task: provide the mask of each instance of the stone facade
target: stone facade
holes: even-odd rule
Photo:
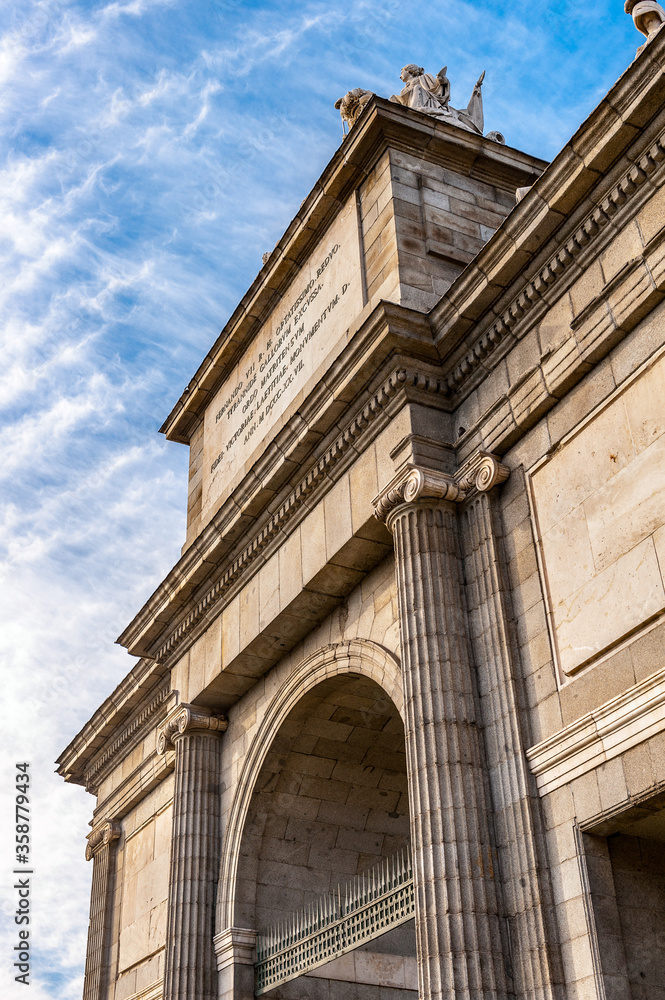
[[[94,865],[85,1000],[247,1000],[261,989],[256,933],[273,943],[283,972],[267,995],[278,998],[594,1000],[664,998],[665,830],[665,413],[665,32],[654,31],[634,62],[551,164],[400,105],[372,96],[163,426],[168,437],[191,447],[187,534],[180,560],[120,638],[138,663],[59,758],[60,774],[97,796],[87,851]],[[350,934],[360,915],[370,930],[324,961],[316,934]],[[391,874],[392,915],[385,916],[373,873]]]

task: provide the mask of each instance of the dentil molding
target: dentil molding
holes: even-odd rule
[[[514,334],[523,322],[530,322],[529,315],[535,305],[548,301],[552,286],[560,281],[584,251],[593,249],[617,213],[637,194],[644,184],[660,172],[665,164],[665,133],[661,133],[637,162],[632,164],[630,168],[590,212],[563,245],[559,247],[550,259],[513,299],[509,306],[476,341],[446,380],[447,391],[453,396],[466,384],[476,371],[510,334]],[[465,312],[460,304],[459,313]]]
[[[511,470],[502,465],[496,456],[478,449],[453,476],[436,470],[415,466],[411,464],[397,474],[384,490],[372,500],[377,518],[385,522],[393,510],[400,505],[413,503],[419,500],[436,499],[454,502],[462,502],[475,492],[486,492],[507,479]]]
[[[157,751],[159,755],[165,754],[166,750],[172,748],[177,738],[186,734],[197,732],[217,732],[222,733],[227,729],[228,721],[224,716],[213,715],[208,709],[181,703],[169,714],[159,728],[157,742]]]

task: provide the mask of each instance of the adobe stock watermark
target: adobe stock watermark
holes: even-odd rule
[[[18,983],[30,985],[31,962],[30,957],[30,912],[31,877],[34,873],[30,860],[31,847],[30,834],[30,764],[26,762],[18,762],[15,767],[15,867],[13,871],[17,905],[14,914],[14,921],[16,928],[16,941],[13,947],[13,967],[15,971],[14,979]]]
[[[349,29],[346,39],[346,44],[360,53],[377,48],[385,36],[385,32],[403,9],[398,0],[387,0],[380,4],[373,4],[354,9],[349,20]]]
[[[297,127],[297,121],[293,114],[279,114],[272,117],[268,123],[255,120],[246,122],[244,131],[238,132],[233,136],[233,157],[224,164],[211,164],[203,181],[197,187],[193,195],[187,194],[192,207],[199,211],[209,210],[212,204],[228,196],[229,191],[233,190],[237,178],[246,175],[251,165],[267,162],[275,148]]]

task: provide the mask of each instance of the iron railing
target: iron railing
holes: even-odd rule
[[[413,873],[409,848],[381,862],[331,893],[323,895],[307,906],[257,935],[256,990],[257,996],[347,952],[412,918],[414,913]]]

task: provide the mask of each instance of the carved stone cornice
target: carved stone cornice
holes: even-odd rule
[[[97,852],[102,846],[107,845],[119,838],[121,833],[121,829],[120,824],[110,821],[95,829],[88,835],[85,856],[88,861],[92,859]]]
[[[466,500],[475,491],[486,492],[507,479],[511,471],[492,454],[480,450],[475,453],[452,475],[435,470],[409,465],[395,476],[384,490],[372,500],[376,517],[385,523],[393,510],[402,505],[413,503],[419,500],[430,500],[435,499],[459,502]]]
[[[169,749],[173,747],[176,739],[186,734],[196,732],[205,733],[223,732],[227,729],[228,721],[224,716],[215,716],[207,709],[186,704],[180,704],[169,714],[162,724],[158,732],[157,749],[158,754],[162,755]]]
[[[135,745],[143,736],[147,725],[155,714],[159,712],[171,694],[168,678],[155,696],[131,722],[99,757],[93,759],[93,763],[84,775],[85,789],[96,793],[101,783],[111,770]]]
[[[541,742],[526,750],[526,756],[541,795],[546,795],[577,778],[625,753],[631,748],[665,731],[665,669],[661,669],[606,702]]]
[[[431,374],[413,369],[398,367],[379,387],[288,496],[278,509],[235,557],[218,579],[180,622],[172,630],[154,655],[161,661],[172,655],[204,617],[210,613],[211,608],[224,600],[231,589],[260,559],[266,548],[290,528],[290,524],[311,502],[313,493],[320,487],[326,488],[332,481],[331,474],[337,465],[347,459],[367,431],[371,433],[373,425],[380,423],[382,417],[386,419],[393,400],[403,391],[413,390],[434,397],[445,397],[447,393],[445,383]]]
[[[537,321],[529,319],[534,312],[540,315],[535,307],[547,308],[551,297],[551,290],[555,283],[560,283],[583,252],[596,246],[616,214],[665,166],[665,133],[661,133],[651,144],[638,161],[626,171],[575,229],[565,242],[524,286],[500,315],[473,343],[445,380],[448,392],[452,396],[460,391],[476,372],[509,336],[526,323]],[[537,181],[531,189],[535,205],[540,186]],[[458,314],[465,315],[462,305],[457,305]],[[450,336],[450,330],[446,327],[446,334]]]

